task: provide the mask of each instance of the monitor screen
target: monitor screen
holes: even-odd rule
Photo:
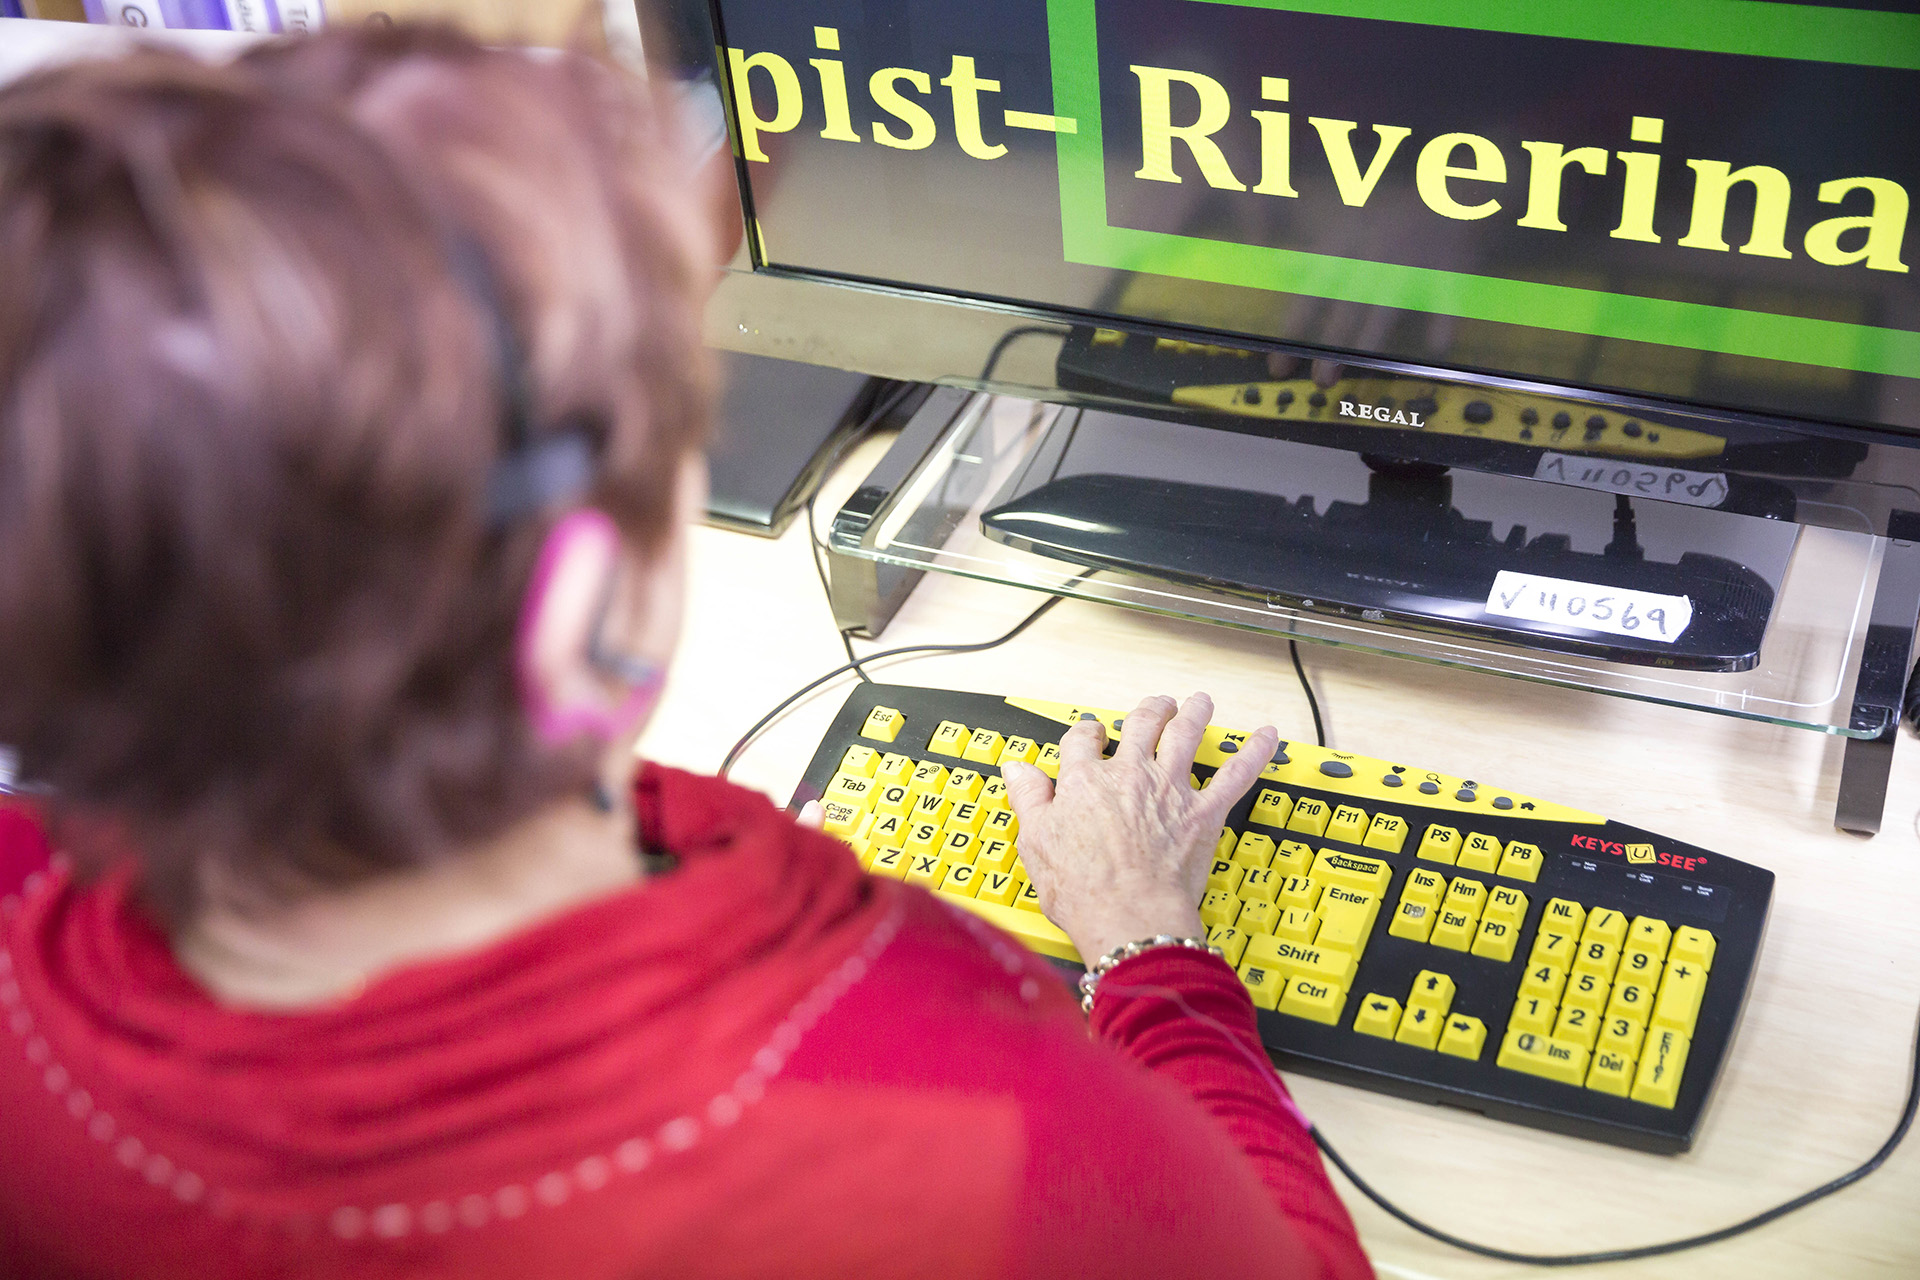
[[[1920,15],[1894,8],[1727,0],[1596,0],[1570,6],[1467,0],[717,0],[711,12],[718,84],[729,111],[756,271],[1009,306],[1094,323],[1104,316],[1316,352],[1814,421],[1920,430],[1920,288],[1909,200],[1920,190]]]

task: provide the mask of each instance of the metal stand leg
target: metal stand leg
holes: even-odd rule
[[[1872,737],[1849,739],[1845,746],[1836,809],[1836,827],[1856,834],[1873,835],[1880,829],[1889,774],[1899,730],[1905,684],[1909,674],[1916,627],[1920,625],[1920,543],[1890,540],[1883,558],[1855,691],[1851,723],[1854,728],[1876,731]]]

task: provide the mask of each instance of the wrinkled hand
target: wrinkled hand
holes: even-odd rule
[[[1070,728],[1061,741],[1057,784],[1033,764],[1003,765],[1010,803],[1019,821],[1018,846],[1045,915],[1063,929],[1088,964],[1123,944],[1159,934],[1196,937],[1204,933],[1197,909],[1226,812],[1250,789],[1278,745],[1277,730],[1262,726],[1214,776],[1206,790],[1192,790],[1188,777],[1213,708],[1209,696],[1197,692],[1179,707],[1170,697],[1147,698],[1126,717],[1120,744],[1111,760],[1103,758],[1106,732],[1099,720],[1084,720]]]

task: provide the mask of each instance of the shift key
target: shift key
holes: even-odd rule
[[[1351,952],[1291,942],[1272,935],[1254,935],[1243,957],[1242,968],[1250,965],[1274,970],[1289,978],[1304,977],[1344,989],[1350,982],[1358,963]]]

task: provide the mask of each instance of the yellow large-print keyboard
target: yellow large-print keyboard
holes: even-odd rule
[[[1589,1138],[1668,1153],[1689,1147],[1740,1015],[1771,899],[1772,872],[1586,812],[1409,765],[1285,742],[1222,830],[1200,915],[1251,993],[1268,1051],[1291,1069]],[[871,873],[912,881],[1006,929],[1032,949],[1068,962],[1079,959],[1067,937],[1043,916],[1018,856],[1018,822],[1007,803],[999,764],[1017,758],[1056,771],[1058,737],[1078,718],[1101,718],[1115,742],[1125,731],[1121,714],[1105,709],[904,686],[859,684],[824,735],[791,804],[821,800],[827,830],[849,842]],[[1209,728],[1193,770],[1197,787],[1246,741],[1245,734]]]

